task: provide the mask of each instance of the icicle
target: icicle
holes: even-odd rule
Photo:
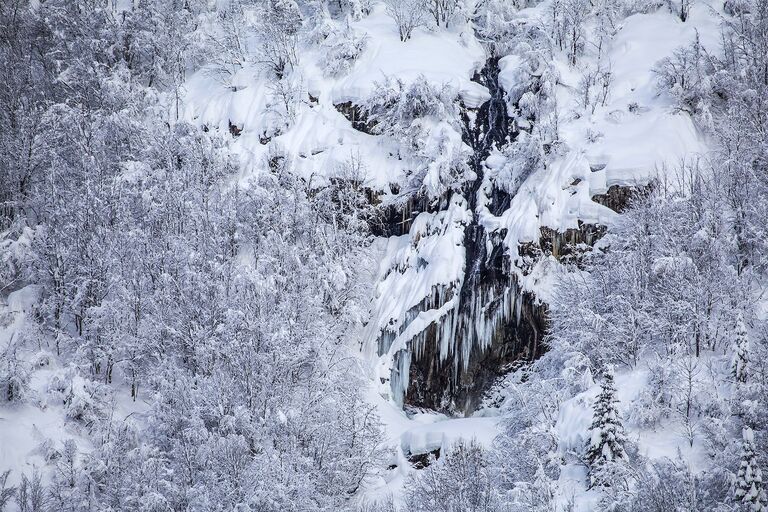
[[[411,360],[411,353],[407,350],[402,350],[395,354],[395,364],[392,370],[391,383],[394,401],[402,408],[404,402],[404,398],[408,388],[409,382],[409,375]]]

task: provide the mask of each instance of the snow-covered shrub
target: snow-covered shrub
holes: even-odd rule
[[[30,363],[33,368],[37,369],[49,367],[51,365],[53,358],[52,354],[45,350],[41,350],[30,358]]]
[[[498,400],[503,419],[501,434],[496,438],[491,458],[491,462],[499,476],[497,485],[501,491],[519,495],[512,501],[519,502],[521,498],[530,493],[538,494],[547,490],[546,483],[557,479],[562,461],[557,449],[558,441],[554,422],[558,412],[558,397],[570,387],[559,378],[550,379],[551,375],[547,375],[551,361],[546,356],[533,365],[516,370],[506,377],[500,387]]]
[[[426,193],[429,197],[439,197],[450,189],[455,189],[475,177],[468,164],[471,151],[461,138],[457,90],[448,85],[436,86],[421,76],[409,84],[387,77],[385,81],[376,83],[373,92],[363,106],[363,110],[372,126],[375,133],[388,135],[400,144],[400,158],[410,163],[409,185],[411,189]]]
[[[370,121],[375,123],[375,132],[394,136],[403,135],[417,119],[430,117],[437,121],[445,120],[458,127],[458,92],[447,83],[437,87],[421,75],[408,85],[400,79],[387,76],[383,82],[374,83],[374,89],[363,107]]]
[[[46,486],[43,482],[42,476],[38,468],[34,468],[30,477],[25,473],[22,474],[20,483],[16,491],[15,499],[18,509],[24,512],[41,512],[48,509],[48,499]]]
[[[448,27],[453,21],[460,22],[470,18],[468,7],[463,0],[425,0],[425,7],[429,15],[435,23],[437,27]]]
[[[503,166],[495,170],[494,181],[495,186],[513,196],[515,195],[526,179],[542,166],[544,157],[541,142],[537,135],[532,135],[526,132],[520,132],[513,142],[502,147],[500,152],[505,158]]]
[[[315,45],[321,45],[332,35],[338,31],[337,25],[330,18],[325,10],[321,9],[317,9],[317,11],[312,13],[309,19],[309,25],[303,40],[307,43]]]
[[[411,476],[405,487],[407,510],[418,510],[424,512],[466,511],[481,512],[492,512],[503,509],[493,483],[493,471],[488,462],[485,450],[475,441],[468,442],[460,440],[453,445],[444,456],[437,460],[432,459],[432,463],[425,469]]]
[[[373,5],[373,0],[340,0],[339,3],[342,13],[348,13],[354,20],[358,20],[365,16],[369,15],[372,11]]]
[[[557,439],[553,429],[547,426],[534,408],[528,408],[520,412],[526,412],[533,415],[530,426],[516,432],[509,428],[498,440],[495,448],[499,451],[499,460],[494,462],[501,467],[502,480],[511,479],[505,484],[512,489],[518,488],[520,484],[524,482],[530,485],[544,478],[554,481],[559,475],[561,461],[557,454]]]
[[[581,99],[581,105],[589,114],[593,114],[598,106],[605,106],[608,99],[612,78],[611,72],[587,67],[583,73],[578,86],[578,92]]]
[[[601,502],[601,510],[618,510],[630,512],[666,512],[673,511],[722,512],[735,510],[733,506],[733,475],[723,468],[716,465],[709,469],[702,471],[700,467],[691,467],[688,462],[678,457],[674,459],[668,457],[652,460],[640,460],[633,468],[630,476],[631,486],[622,492],[615,492],[610,488],[605,489],[605,495]]]
[[[16,488],[12,486],[7,485],[9,476],[11,472],[10,470],[7,470],[0,475],[0,512],[2,512],[9,503],[10,503],[16,492]]]
[[[402,512],[401,508],[397,507],[392,496],[388,496],[385,498],[379,498],[374,501],[364,503],[355,510],[355,512]]]
[[[52,375],[48,384],[48,390],[49,398],[60,402],[64,407],[65,416],[69,419],[76,421],[88,427],[94,425],[97,421],[106,417],[107,403],[109,396],[108,389],[102,384],[84,378],[76,374],[73,370],[69,369]]]
[[[470,169],[468,162],[471,156],[471,152],[456,131],[446,126],[439,126],[429,129],[428,139],[415,139],[413,149],[415,154],[423,162],[410,177],[413,188],[420,188],[430,197],[440,197],[448,190],[457,190],[465,183],[475,178],[474,172]],[[421,124],[417,122],[411,127],[416,127]]]
[[[110,392],[103,384],[90,380],[85,380],[81,388],[73,386],[66,402],[66,415],[67,417],[81,422],[88,426],[92,423],[102,419],[106,416]]]
[[[5,352],[0,353],[0,402],[4,401],[11,402],[19,402],[23,401],[28,391],[30,374],[30,370],[26,362],[19,358],[17,354],[16,345],[12,345],[7,348]]]
[[[691,473],[687,465],[681,462],[668,459],[662,459],[644,464],[635,472],[636,478],[635,487],[630,496],[624,497],[624,510],[635,512],[662,512],[678,510],[703,510],[702,495],[698,478]]]
[[[510,54],[516,45],[524,41],[539,41],[548,45],[549,38],[539,22],[524,18],[518,15],[520,9],[536,4],[537,0],[491,0],[479,4],[473,18],[476,32],[480,40],[486,44],[491,52],[491,56],[502,56]]]
[[[270,115],[265,127],[264,135],[268,137],[274,137],[282,131],[287,129],[295,121],[302,99],[306,97],[301,83],[288,77],[285,77],[271,80],[268,87],[270,94],[270,98],[266,105],[266,108]]]
[[[30,245],[35,232],[29,227],[25,227],[15,232],[11,230],[4,232],[0,241],[0,289],[12,290],[17,286],[23,283],[29,268],[29,260],[31,256]]]
[[[654,358],[652,363],[648,365],[648,381],[637,397],[630,405],[628,413],[630,423],[642,428],[648,428],[656,425],[671,414],[673,399],[673,371],[669,362],[661,358]]]
[[[366,45],[366,36],[357,34],[354,30],[348,28],[345,30],[338,30],[331,32],[323,43],[324,49],[323,59],[322,63],[323,71],[327,76],[337,76],[346,74],[351,70],[357,59],[361,56],[365,49]]]
[[[625,16],[630,16],[634,14],[650,13],[654,12],[668,4],[669,3],[662,0],[619,0],[618,4],[619,4],[622,10],[622,14]]]
[[[504,505],[502,509],[505,512],[549,512],[556,509],[557,503],[557,484],[544,474],[543,470],[539,469],[533,481],[518,481],[512,490],[505,494],[503,499]]]

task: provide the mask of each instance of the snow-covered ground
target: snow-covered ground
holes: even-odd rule
[[[438,308],[417,314],[381,358],[370,350],[383,327],[402,323],[408,311],[443,286],[459,286],[464,271],[463,226],[476,214],[488,232],[506,231],[504,243],[513,257],[520,242],[538,242],[542,226],[561,231],[578,226],[578,222],[609,225],[617,214],[591,200],[612,186],[644,184],[676,166],[706,153],[707,145],[687,114],[675,111],[671,99],[658,93],[653,70],[656,63],[699,34],[704,46],[717,47],[719,5],[696,2],[685,24],[665,8],[646,14],[636,14],[622,20],[607,52],[612,80],[608,101],[587,115],[579,106],[580,69],[595,65],[588,56],[575,68],[559,53],[552,66],[560,77],[556,89],[560,134],[565,150],[524,182],[506,210],[498,218],[486,210],[469,211],[466,198],[455,195],[447,209],[436,213],[420,213],[408,234],[385,241],[367,344],[371,382],[369,397],[382,418],[394,465],[364,492],[373,499],[398,493],[411,469],[405,457],[447,448],[459,438],[476,439],[489,447],[500,426],[493,411],[482,411],[466,419],[425,412],[407,417],[388,390],[394,354],[426,326],[444,316],[458,298],[438,300]],[[449,30],[416,29],[411,40],[400,42],[395,24],[378,3],[371,14],[348,26],[366,40],[365,50],[346,76],[325,77],[322,46],[303,53],[293,79],[301,93],[292,99],[293,116],[288,123],[274,113],[277,97],[271,85],[253,66],[242,69],[226,86],[202,71],[191,77],[185,85],[184,116],[198,125],[227,132],[232,124],[243,130],[229,146],[240,159],[244,176],[254,172],[265,159],[280,152],[287,155],[304,178],[324,180],[353,158],[363,163],[365,185],[388,194],[391,184],[403,184],[406,169],[390,139],[359,132],[333,105],[361,101],[370,95],[374,83],[390,75],[408,83],[418,80],[454,86],[469,108],[487,100],[489,91],[469,79],[483,67],[486,56],[469,25]],[[42,352],[28,356],[38,362],[30,381],[29,398],[23,406],[0,407],[0,467],[24,468],[45,461],[39,447],[47,440],[58,448],[66,439],[76,439],[84,450],[88,443],[69,427],[65,412],[47,388],[54,374],[64,379],[70,374]],[[598,391],[597,384],[561,406],[556,430],[563,453],[583,444],[591,418],[591,401]],[[673,431],[646,432],[630,428],[629,434],[650,457],[681,450],[693,466],[700,454]],[[8,319],[0,329],[0,351],[23,332],[24,316],[34,301],[32,288],[11,293],[0,317]],[[593,497],[583,491],[585,474],[575,465],[564,468],[559,482],[562,499],[581,493],[580,510],[590,510]],[[620,403],[630,404],[644,383],[644,369],[617,376]],[[549,295],[549,270],[529,275],[520,283],[545,298]],[[518,72],[515,56],[501,59],[501,84],[512,87]],[[521,17],[544,18],[551,2],[547,1],[519,13]],[[491,168],[504,165],[501,153],[493,151],[486,164]],[[118,404],[113,413],[126,417],[134,406]],[[68,385],[77,392],[85,392],[75,377]]]
[[[87,448],[87,440],[67,426],[68,422],[61,404],[48,394],[48,386],[52,376],[62,370],[55,365],[55,359],[46,349],[38,352],[28,354],[25,359],[37,362],[32,367],[27,399],[24,403],[4,406],[0,410],[0,468],[13,470],[9,478],[9,485],[17,484],[22,471],[31,474],[34,468],[41,470],[45,467],[47,451],[61,449],[64,442],[69,439],[74,439],[80,444]],[[0,317],[3,321],[0,328],[0,351],[4,352],[14,345],[15,337],[23,335],[26,316],[37,300],[37,294],[34,286],[29,286],[9,294],[5,303],[0,304]],[[74,387],[81,383],[73,382]]]

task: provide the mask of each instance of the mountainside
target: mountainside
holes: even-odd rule
[[[0,8],[0,123],[0,511],[87,510],[645,511],[768,511],[761,469],[768,469],[768,301],[765,296],[768,266],[768,1],[600,0],[98,0],[8,0]]]

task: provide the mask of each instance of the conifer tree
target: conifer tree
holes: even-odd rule
[[[609,485],[610,475],[606,474],[606,465],[628,459],[624,446],[626,439],[624,429],[619,416],[617,405],[619,401],[616,396],[613,372],[610,368],[606,371],[601,387],[601,391],[595,402],[593,410],[593,421],[590,428],[590,438],[587,445],[587,459],[590,469],[590,485]]]
[[[734,350],[733,373],[737,382],[744,383],[747,381],[747,370],[749,347],[749,341],[745,324],[740,313],[737,319],[734,344]]]
[[[737,477],[735,496],[737,501],[743,505],[745,509],[751,512],[763,512],[768,511],[765,489],[764,489],[761,470],[758,464],[754,439],[754,432],[749,428],[743,429],[743,437],[741,461]]]

